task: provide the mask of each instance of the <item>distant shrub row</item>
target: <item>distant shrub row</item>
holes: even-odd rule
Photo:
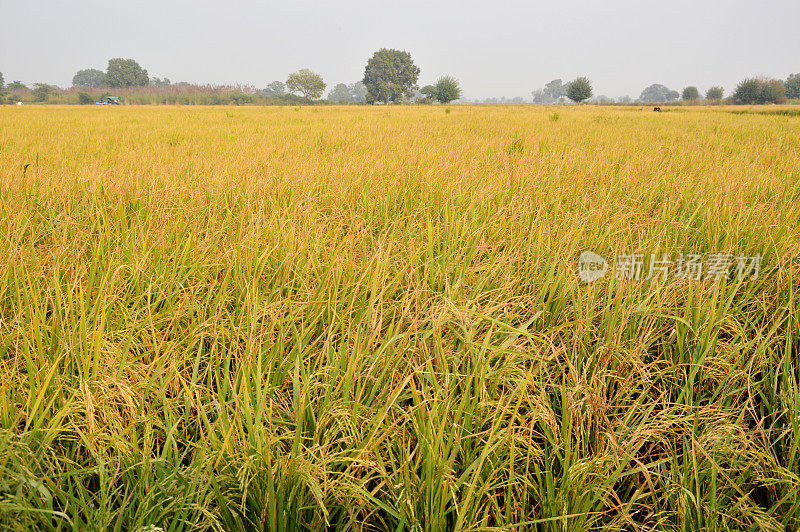
[[[19,88],[7,92],[4,103],[38,103],[72,105],[92,105],[108,96],[118,96],[124,104],[133,105],[298,105],[307,103],[303,97],[288,93],[266,95],[250,87],[232,86],[172,85],[164,87],[151,86],[111,89],[91,89],[79,88],[61,89],[51,86],[44,88]],[[314,103],[323,104],[330,102],[321,101]]]

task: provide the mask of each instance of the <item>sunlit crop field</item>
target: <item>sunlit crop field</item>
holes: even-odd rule
[[[770,114],[733,114],[730,108],[670,108],[659,114],[636,107],[491,107],[451,106],[252,108],[0,107],[0,528],[14,530],[587,530],[799,529],[800,519],[800,118]],[[689,278],[672,275],[620,276],[619,256],[639,254],[762,256],[758,275]],[[608,259],[609,274],[593,282],[579,280],[579,256],[588,249]]]

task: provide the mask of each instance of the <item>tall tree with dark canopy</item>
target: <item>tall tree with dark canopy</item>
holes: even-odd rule
[[[367,90],[367,103],[374,103],[380,101],[385,103],[401,101],[405,98],[410,98],[416,89],[420,70],[414,63],[409,53],[404,51],[382,48],[373,55],[369,60],[366,67],[363,82]]]
[[[100,70],[96,69],[85,69],[77,72],[73,78],[72,82],[73,86],[83,88],[94,88],[103,87],[107,85],[106,74]]]
[[[591,97],[593,93],[591,82],[587,77],[578,77],[567,85],[566,94],[568,98],[577,103],[579,103]]]
[[[4,90],[5,89],[5,85],[4,78],[2,72],[0,72],[0,90]]]
[[[699,99],[699,90],[694,86],[689,86],[684,88],[682,92],[682,99],[686,101],[694,101]]]
[[[286,86],[291,92],[299,92],[305,97],[306,101],[318,99],[322,96],[326,85],[322,77],[318,74],[308,69],[302,69],[289,75],[287,79]]]
[[[444,76],[438,79],[434,86],[435,98],[441,103],[447,103],[461,98],[462,92],[458,80],[450,76]]]
[[[107,86],[115,88],[121,88],[139,86],[147,86],[149,83],[149,78],[147,70],[143,69],[135,60],[131,59],[114,58],[109,60],[106,75],[106,80]]]
[[[715,86],[708,89],[706,93],[706,100],[717,101],[722,100],[724,96],[724,88],[717,86]]]

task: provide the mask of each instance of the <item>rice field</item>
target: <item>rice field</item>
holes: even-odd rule
[[[452,106],[299,108],[63,107],[0,107],[0,530],[231,531],[355,530],[359,531],[798,530],[800,522],[800,121],[790,113],[731,113],[731,108],[670,108],[659,114],[633,107]],[[585,250],[607,259],[608,274],[590,283],[579,279],[579,259]],[[702,257],[700,276],[677,274],[691,255]],[[674,269],[647,271],[662,253],[674,260]],[[729,256],[724,274],[712,275],[712,258]],[[741,258],[761,257],[741,275]]]

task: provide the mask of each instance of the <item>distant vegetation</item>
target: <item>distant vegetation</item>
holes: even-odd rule
[[[762,77],[746,79],[739,83],[734,93],[733,97],[734,103],[741,104],[753,104],[784,103],[786,100],[786,89],[783,83],[779,80]]]
[[[697,101],[700,97],[698,88],[694,86],[690,86],[683,89],[682,94],[682,99],[685,101]]]
[[[494,104],[518,104],[531,103],[545,105],[588,102],[594,104],[665,104],[680,105],[800,103],[800,74],[792,74],[785,80],[761,76],[742,80],[727,99],[722,86],[712,86],[703,94],[697,86],[689,85],[679,92],[659,83],[648,85],[635,99],[627,95],[614,98],[602,94],[595,97],[591,79],[583,76],[566,83],[559,78],[532,92],[530,101],[520,97],[465,100],[460,82],[451,75],[440,76],[436,82],[419,88],[420,69],[407,51],[383,48],[374,53],[365,66],[364,79],[349,83],[335,83],[325,97],[324,92],[328,86],[322,76],[307,69],[302,69],[289,75],[286,81],[272,81],[263,90],[247,84],[213,85],[182,82],[174,83],[168,78],[153,77],[134,59],[113,58],[109,60],[105,71],[94,68],[78,70],[72,80],[72,88],[65,89],[46,83],[35,83],[31,88],[18,80],[6,83],[0,73],[0,103],[90,104],[112,92],[126,104],[243,105],[370,104],[416,103],[421,104],[439,103],[446,104],[455,101]]]
[[[443,76],[433,85],[429,85],[422,88],[420,92],[424,97],[419,101],[422,103],[430,103],[436,101],[440,103],[448,103],[460,99],[462,94],[461,88],[459,82],[451,76]]]
[[[386,104],[391,103],[397,103],[412,97],[417,87],[420,70],[414,63],[409,52],[392,49],[380,49],[369,60],[366,67],[363,82],[367,90],[367,103],[382,102]]]
[[[577,103],[579,103],[592,97],[593,91],[592,85],[589,79],[585,77],[578,77],[567,85],[566,90],[566,94],[569,99]]]
[[[325,83],[320,75],[308,69],[302,69],[294,73],[290,74],[287,80],[286,85],[290,92],[302,94],[306,102],[319,99],[322,95],[326,86]]]
[[[723,99],[724,95],[724,88],[717,86],[715,86],[708,89],[706,93],[706,100],[713,101],[719,101]]]

